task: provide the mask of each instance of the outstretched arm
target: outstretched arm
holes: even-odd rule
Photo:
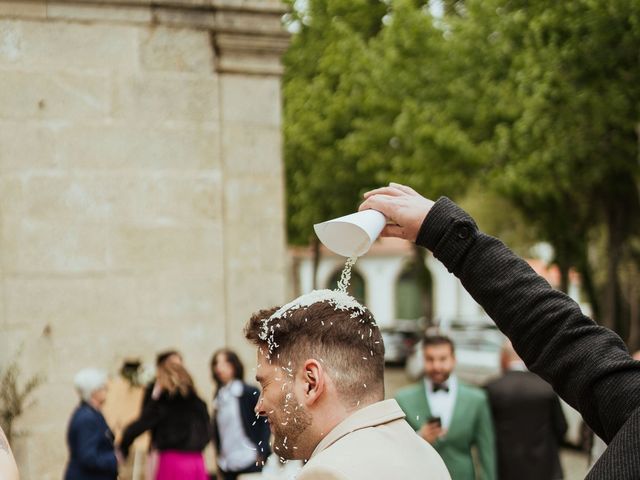
[[[578,305],[570,298],[552,287],[500,241],[480,232],[472,218],[448,199],[442,197],[435,205],[407,187],[393,185],[367,193],[360,209],[371,208],[381,211],[395,225],[384,230],[383,235],[396,236],[410,240],[431,250],[447,269],[459,278],[466,289],[511,340],[515,349],[530,369],[552,384],[563,399],[579,410],[592,429],[606,441],[610,441],[633,412],[640,407],[640,363],[632,359],[619,336],[583,315]]]
[[[0,478],[8,480],[18,480],[19,476],[17,466],[7,439],[1,428],[0,429]]]
[[[126,459],[129,454],[129,449],[137,437],[156,426],[160,420],[166,413],[157,400],[151,399],[145,404],[139,417],[128,425],[124,431],[118,449]]]

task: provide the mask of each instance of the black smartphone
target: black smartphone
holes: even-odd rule
[[[441,427],[441,417],[437,416],[432,416],[427,419],[427,423],[432,424],[432,423],[437,424],[438,427]]]

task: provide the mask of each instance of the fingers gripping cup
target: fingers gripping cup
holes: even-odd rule
[[[356,257],[361,256],[367,252],[373,243],[379,236],[386,223],[386,217],[381,213],[375,210],[364,210],[355,213],[314,225],[314,229],[316,234],[322,243],[330,250],[339,255],[346,257]]]

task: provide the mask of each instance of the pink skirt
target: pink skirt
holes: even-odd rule
[[[209,478],[206,472],[203,456],[201,452],[192,452],[172,451],[161,451],[159,455],[156,480],[208,480]]]

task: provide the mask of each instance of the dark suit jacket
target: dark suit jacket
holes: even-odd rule
[[[253,386],[243,383],[243,390],[242,395],[238,398],[242,423],[244,431],[247,436],[255,446],[257,453],[266,460],[271,453],[269,441],[270,439],[270,430],[266,418],[257,418],[254,410],[260,395],[259,390]],[[219,429],[217,425],[215,411],[212,417],[212,439],[217,451],[220,443]]]
[[[549,384],[533,373],[522,371],[508,371],[501,377],[489,383],[486,388],[488,393],[496,434],[498,461],[498,479],[503,480],[555,480],[563,478],[559,455],[559,445],[568,429],[559,399]]]
[[[83,401],[75,410],[70,421],[67,434],[67,440],[70,456],[65,475],[65,480],[116,480],[118,467],[114,450],[113,435],[101,413]]]
[[[499,240],[479,232],[473,219],[451,201],[443,197],[436,202],[423,222],[416,243],[432,250],[435,257],[460,279],[467,290],[511,340],[515,348],[530,370],[549,382],[561,397],[580,412],[592,430],[610,445],[588,474],[587,479],[639,480],[640,473],[640,363],[631,358],[622,339],[612,331],[600,326],[582,314],[580,308],[571,298],[553,288]]]

